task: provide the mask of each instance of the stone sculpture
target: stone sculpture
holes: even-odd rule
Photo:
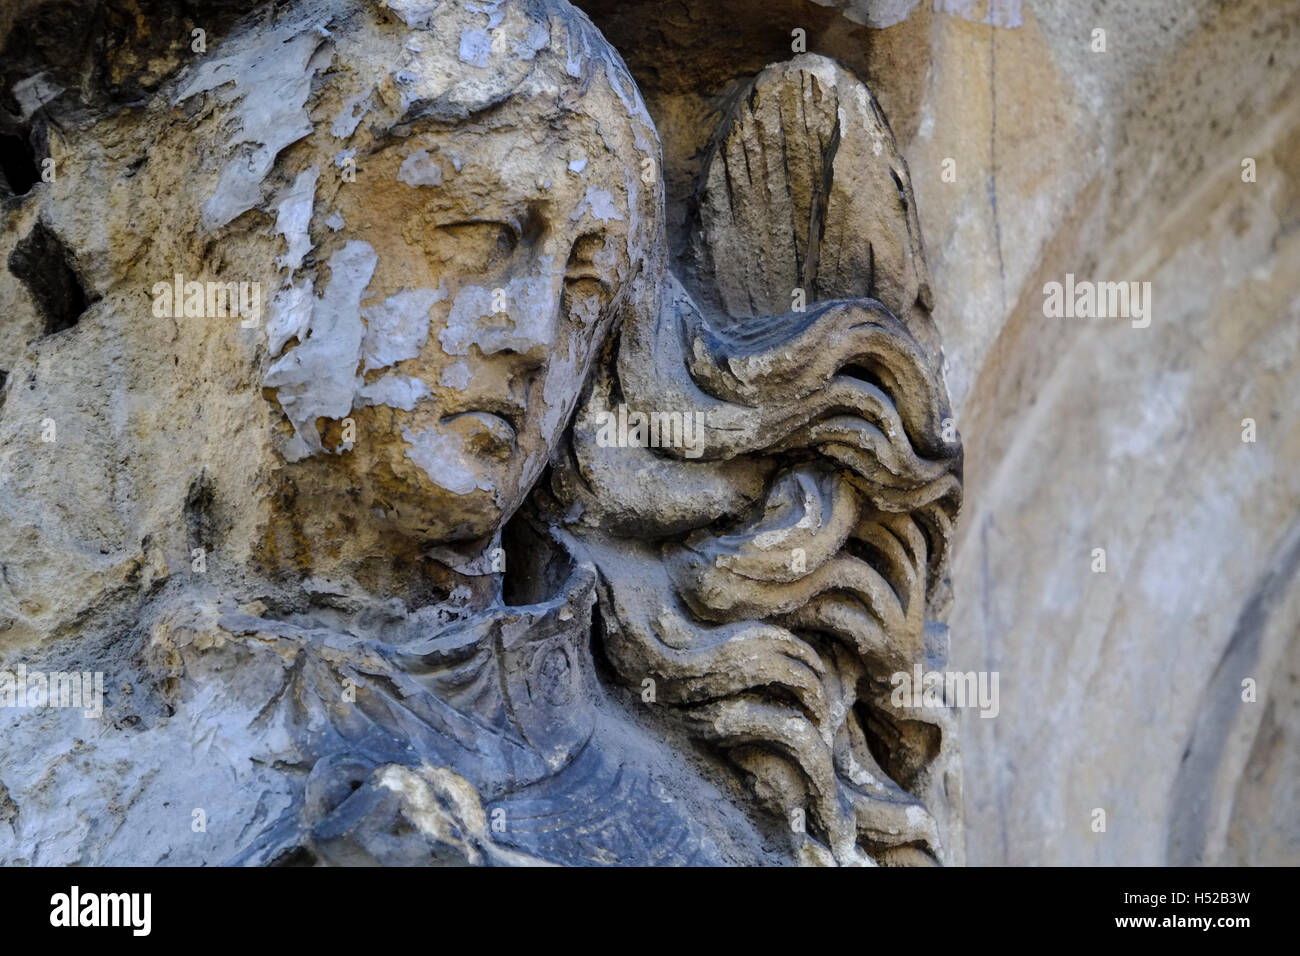
[[[50,136],[63,177],[9,212],[9,231],[52,249],[84,216],[109,215],[102,246],[64,250],[87,303],[74,328],[44,339],[10,371],[0,423],[4,526],[15,547],[0,639],[30,666],[107,672],[103,719],[61,709],[12,717],[30,749],[0,756],[0,805],[14,807],[0,845],[4,862],[326,864],[901,864],[946,862],[959,825],[960,781],[949,713],[893,707],[890,675],[944,659],[947,545],[960,501],[961,449],[951,422],[909,174],[871,91],[835,61],[809,54],[769,67],[735,95],[709,149],[694,201],[689,249],[669,250],[658,134],[630,73],[590,21],[564,1],[301,0],[283,9],[254,11],[136,106]],[[79,494],[114,501],[112,526],[92,529],[79,503],[50,501],[49,489],[75,470]],[[100,378],[54,386],[39,408],[24,382],[85,369],[97,355]],[[35,443],[29,424],[46,416],[83,440]],[[72,592],[58,602],[34,598],[43,575],[58,575]],[[211,303],[244,301],[260,289],[266,305],[214,318]],[[39,275],[17,268],[36,302]],[[93,423],[115,422],[116,447]]]

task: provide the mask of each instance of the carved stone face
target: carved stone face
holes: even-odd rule
[[[266,380],[298,432],[287,458],[332,452],[342,455],[334,467],[370,512],[427,541],[460,541],[487,538],[520,503],[550,458],[612,319],[614,301],[644,255],[654,192],[640,181],[642,161],[653,149],[653,129],[631,87],[611,85],[611,51],[596,49],[574,71],[539,62],[520,87],[479,116],[448,117],[405,90],[383,119],[362,127],[335,163],[354,170],[356,179],[339,189],[327,220],[336,231],[317,252],[330,268],[315,294],[312,337],[291,347],[271,368]],[[322,307],[339,311],[334,325],[360,340],[360,365],[341,374],[329,414],[320,399],[330,374],[322,347],[311,348]],[[455,56],[443,33],[416,33],[424,62],[407,69],[401,80],[419,85],[428,56]],[[345,432],[342,392],[353,391]]]
[[[344,193],[341,207],[349,235],[367,242],[379,257],[361,307],[367,325],[355,447],[370,473],[400,499],[427,499],[432,505],[427,533],[438,538],[483,536],[516,505],[540,474],[571,412],[606,324],[609,305],[628,269],[627,239],[628,207],[622,180],[626,166],[605,152],[594,125],[582,117],[562,131],[561,148],[547,147],[532,129],[426,131],[385,147],[365,159],[364,180],[378,185]]]

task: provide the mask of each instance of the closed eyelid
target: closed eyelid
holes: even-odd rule
[[[514,244],[534,244],[545,230],[544,220],[537,210],[531,207],[510,218],[470,218],[437,223],[437,228],[444,230],[451,230],[475,227],[493,227],[508,231]]]
[[[454,267],[476,274],[496,268],[514,257],[520,245],[520,234],[510,223],[490,219],[470,220],[445,221],[436,227],[442,238],[435,241],[436,253],[445,263],[455,263]]]

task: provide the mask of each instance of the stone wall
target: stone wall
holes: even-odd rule
[[[952,551],[951,667],[1000,674],[1000,712],[990,720],[966,710],[961,724],[966,862],[973,864],[1300,864],[1300,194],[1300,2],[1296,0],[818,0],[722,0],[683,5],[650,0],[579,0],[633,72],[662,140],[669,249],[677,267],[690,272],[691,210],[710,135],[736,93],[767,64],[792,57],[792,31],[803,31],[807,51],[833,57],[865,79],[885,112],[909,168],[929,263],[934,321],[942,340],[947,384],[965,449],[965,494]],[[149,222],[137,216],[128,236],[105,236],[93,209],[142,202],[121,174],[143,144],[110,138],[68,160],[79,187],[58,192],[58,214],[102,254],[78,257],[40,230],[33,204],[8,204],[0,256],[23,281],[0,280],[0,369],[31,368],[31,379],[0,381],[1,468],[17,499],[38,500],[43,476],[77,468],[80,493],[33,509],[2,502],[11,539],[0,545],[8,648],[76,634],[77,614],[163,579],[183,561],[192,530],[172,516],[193,513],[234,535],[259,521],[256,509],[194,507],[204,493],[117,457],[125,446],[207,463],[220,484],[254,500],[265,490],[234,438],[245,427],[264,452],[266,422],[242,418],[253,346],[230,339],[148,353],[123,324],[93,324],[62,352],[44,339],[94,303],[96,285],[138,265]],[[78,48],[69,4],[19,0],[0,10],[6,179],[36,176],[42,149],[57,154],[68,131],[42,128],[26,155],[27,120],[53,91],[23,71],[35,57],[82,78],[87,118],[141,101],[185,61],[188,21],[147,0],[99,25],[95,49]],[[1131,282],[1150,292],[1124,316],[1048,316],[1046,285]],[[79,456],[32,470],[16,435],[54,406]],[[211,43],[252,4],[211,3]],[[48,6],[48,30],[21,42],[11,25]],[[97,371],[126,361],[140,378],[130,393]],[[127,540],[129,530],[173,521],[170,539]],[[200,403],[189,385],[222,374],[220,397]],[[162,237],[198,261],[206,251],[188,237]],[[163,197],[185,184],[145,171]]]

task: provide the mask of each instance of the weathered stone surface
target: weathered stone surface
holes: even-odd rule
[[[764,181],[705,187],[730,224],[711,219],[691,245],[671,245],[663,160],[658,130],[619,54],[585,16],[561,0],[443,3],[305,0],[281,6],[214,4],[206,27],[126,3],[84,38],[107,58],[95,72],[42,43],[5,67],[19,110],[3,121],[51,158],[56,175],[5,196],[4,405],[0,410],[0,535],[5,539],[0,627],[6,666],[102,676],[102,715],[68,707],[2,708],[0,860],[44,864],[909,864],[960,861],[960,787],[952,712],[900,709],[890,698],[891,674],[942,660],[949,545],[960,497],[961,448],[951,424],[907,168],[866,85],[828,57],[804,56],[758,77],[762,102],[789,103],[816,76],[809,128],[767,126],[746,132],[764,149],[800,152],[786,208],[831,210],[807,219],[796,260],[774,255],[766,276],[732,271],[785,225]],[[21,4],[7,36],[49,19],[46,6]],[[147,28],[204,33],[189,48]],[[785,287],[806,281],[806,307]]]
[[[1284,715],[1296,650],[1295,527],[1300,508],[1296,323],[1295,162],[1298,99],[1295,3],[1181,4],[1156,13],[1091,4],[1024,4],[1023,26],[1009,31],[939,20],[943,38],[931,61],[933,87],[908,148],[935,276],[965,275],[964,284],[936,284],[936,317],[944,336],[950,384],[968,448],[967,503],[955,556],[954,659],[1002,670],[1004,707],[998,720],[966,719],[968,858],[971,862],[1133,864],[1263,862],[1271,857],[1229,849],[1224,832],[1247,830],[1279,860],[1297,861],[1297,787],[1275,783],[1267,812],[1246,796],[1255,781],[1281,771],[1300,747]],[[1150,327],[1119,319],[1049,319],[1043,315],[1043,286],[1069,273],[1082,280],[1151,282]],[[937,172],[944,156],[958,157],[958,184],[942,183]],[[1092,53],[1092,29],[1106,28],[1107,53]],[[1092,550],[1106,548],[1107,572],[1092,574]],[[1257,160],[1258,182],[1242,182],[1244,157]],[[1258,442],[1242,443],[1245,418],[1258,422]],[[1096,807],[1108,811],[1106,834],[1090,828]],[[1257,703],[1242,702],[1245,678],[1258,681]]]
[[[783,311],[791,306],[792,289],[802,289],[809,300],[870,296],[908,309],[921,297],[928,306],[930,293],[905,163],[895,152],[892,133],[867,88],[830,59],[806,54],[763,70],[751,86],[740,89],[705,163],[698,203],[700,280],[715,287],[723,309],[732,316],[745,317]]]
[[[648,862],[1297,863],[1298,478],[1297,203],[1300,83],[1295,0],[1128,5],[1040,0],[582,1],[594,28],[557,3],[295,2],[276,12],[247,0],[205,1],[189,16],[154,0],[114,3],[93,23],[75,15],[81,1],[17,0],[0,11],[5,196],[0,246],[0,665],[104,671],[105,717],[64,709],[0,710],[10,745],[0,749],[0,858],[36,862]],[[962,714],[959,764],[953,709],[898,709],[888,694],[891,675],[918,666],[1000,674],[997,717]],[[183,279],[259,282],[261,321],[152,313],[154,283]],[[1049,318],[1044,286],[1077,280],[1151,283],[1146,318]],[[677,448],[611,447],[628,410],[682,414]]]
[[[1001,672],[1002,710],[994,720],[962,715],[968,861],[986,864],[1296,862],[1295,715],[1291,704],[1297,631],[1292,546],[1297,510],[1295,279],[1296,4],[964,2],[862,4],[849,18],[886,29],[829,26],[822,9],[797,3],[765,4],[765,16],[746,16],[743,3],[718,2],[655,12],[656,4],[590,2],[595,21],[625,54],[662,132],[669,197],[690,195],[719,119],[762,66],[787,59],[795,28],[805,30],[808,51],[830,55],[868,81],[909,164],[933,280],[933,314],[943,340],[946,377],[967,450],[965,503],[955,545],[951,666]],[[1152,282],[1152,325],[1135,329],[1128,320],[1044,317],[1044,286],[1071,273],[1085,280]],[[1108,572],[1092,573],[1092,549],[1107,548]],[[1258,681],[1257,703],[1242,702],[1242,679]],[[1245,417],[1260,428],[1256,444],[1240,441]],[[1106,834],[1091,830],[1097,808],[1109,813]],[[1256,160],[1257,182],[1241,179],[1246,157]],[[633,43],[634,34],[666,37],[657,44]],[[1093,50],[1098,28],[1106,32],[1106,51]]]

